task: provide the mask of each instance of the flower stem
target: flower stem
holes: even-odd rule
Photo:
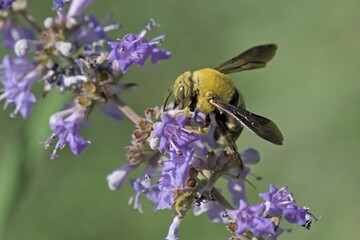
[[[39,33],[43,32],[42,31],[42,28],[37,24],[35,20],[32,16],[31,14],[24,10],[25,11],[20,11],[21,14],[24,18],[31,26],[32,27]]]
[[[127,104],[118,97],[115,95],[114,94],[111,98],[116,104],[119,110],[123,112],[128,118],[136,124],[140,121],[141,118],[137,115],[137,113],[132,110]]]

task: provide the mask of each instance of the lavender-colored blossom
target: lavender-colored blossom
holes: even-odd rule
[[[246,201],[246,199],[245,182],[243,178],[238,179],[236,178],[226,176],[225,178],[228,180],[227,189],[228,187],[229,192],[231,195],[233,203],[235,207],[239,207],[238,205],[241,199],[242,200]]]
[[[163,161],[164,166],[161,174],[159,179],[158,186],[160,193],[157,209],[171,209],[174,203],[174,192],[178,189],[184,189],[186,180],[189,176],[190,166],[193,156],[193,151],[188,151],[185,155],[183,154],[178,155],[171,151],[169,158]]]
[[[68,144],[73,154],[77,155],[81,154],[84,149],[91,143],[89,141],[84,140],[80,133],[80,128],[85,122],[86,113],[87,109],[79,104],[75,104],[59,112],[54,114],[50,118],[49,124],[54,133],[45,141],[45,148],[50,147],[52,143],[56,138],[58,139],[56,143],[53,151],[50,157],[52,159],[57,158],[57,149],[63,149]]]
[[[69,17],[74,17],[80,15],[87,6],[91,4],[94,0],[72,0],[72,2],[69,8],[67,15]]]
[[[307,209],[302,207],[294,206],[288,206],[287,208],[283,210],[284,217],[288,222],[296,224],[303,225],[306,223],[307,219]]]
[[[295,201],[291,192],[289,192],[287,186],[281,187],[283,188],[278,189],[274,186],[270,184],[269,192],[259,194],[260,197],[265,200],[266,209],[265,214],[271,216],[277,216],[284,215],[284,217],[288,222],[303,225],[307,222],[308,212],[308,208],[304,207],[300,207],[295,205]]]
[[[170,173],[172,185],[178,188],[183,188],[185,184],[186,178],[187,178],[189,174],[190,164],[191,166],[194,151],[190,150],[184,154],[177,154],[174,152],[169,153],[169,158],[163,161],[164,166],[162,170],[163,172],[167,172]]]
[[[265,205],[261,204],[256,206],[248,206],[244,200],[240,200],[240,205],[239,209],[235,210],[228,210],[229,215],[236,219],[237,228],[236,229],[236,234],[240,235],[248,231],[259,237],[269,234],[275,235],[273,224],[271,220],[267,218],[261,217],[265,209]]]
[[[143,174],[142,175],[142,176],[138,178],[129,180],[131,185],[135,191],[133,195],[129,200],[129,205],[133,204],[133,208],[141,213],[143,212],[142,209],[142,203],[140,199],[141,196],[144,195],[156,206],[160,194],[158,189],[154,184],[153,186],[151,175]]]
[[[82,46],[87,45],[99,40],[110,40],[110,39],[106,34],[102,25],[101,24],[94,15],[89,14],[89,15],[84,16],[83,22],[77,31],[76,31],[70,36],[69,37],[70,40],[76,42],[77,45]]]
[[[158,201],[160,195],[163,193],[159,193],[159,189],[157,185],[153,183],[153,179],[157,177],[157,175],[153,175],[157,168],[157,164],[155,163],[156,161],[157,163],[159,155],[154,155],[149,161],[149,163],[140,177],[133,179],[129,180],[134,190],[135,191],[133,195],[129,200],[129,204],[133,204],[134,209],[139,210],[137,211],[142,212],[142,203],[140,199],[141,195],[145,195],[154,205],[155,208],[159,201],[159,199]]]
[[[150,55],[152,64],[154,64],[161,60],[169,58],[171,55],[171,53],[162,49],[155,48],[159,43],[165,39],[165,35],[158,36],[149,41],[145,39],[145,35],[157,24],[153,20],[138,34],[128,34],[124,36],[120,42],[109,42],[109,44],[112,49],[108,56],[108,60],[118,61],[121,70],[125,73],[132,64],[136,63],[140,66],[144,66],[145,62]]]
[[[270,217],[271,216],[278,216],[282,214],[283,210],[294,205],[295,201],[294,201],[292,193],[287,191],[287,186],[281,187],[283,188],[278,189],[270,183],[269,192],[264,193],[260,193],[259,195],[262,199],[266,201],[267,211]]]
[[[98,106],[105,115],[110,117],[118,121],[121,121],[123,119],[122,114],[118,107],[117,106],[114,102],[110,100],[105,103]]]
[[[11,10],[12,8],[12,3],[16,0],[0,0],[0,10]]]
[[[165,240],[179,240],[179,230],[182,218],[177,215],[176,215],[173,220],[171,225],[170,225],[167,237],[166,236]]]
[[[110,190],[116,190],[122,187],[123,184],[127,177],[132,171],[136,169],[136,166],[128,165],[130,164],[126,164],[111,172],[113,173],[108,174],[106,178]]]
[[[174,201],[174,195],[173,191],[174,189],[172,184],[172,180],[170,172],[165,172],[163,173],[162,173],[160,178],[159,179],[158,188],[161,193],[159,196],[157,207],[158,210],[167,209],[172,209],[172,208]]]
[[[82,137],[80,133],[80,124],[77,122],[65,122],[61,119],[57,119],[59,120],[55,122],[50,124],[51,129],[54,131],[54,135],[51,136],[51,142],[56,136],[58,139],[53,152],[51,155],[51,159],[53,159],[58,156],[57,155],[56,153],[58,149],[63,149],[68,143],[73,154],[78,155],[90,144],[90,141],[85,141]]]
[[[257,164],[260,160],[260,156],[258,151],[257,150],[252,148],[248,148],[240,153],[240,157],[244,164],[249,165]]]
[[[1,25],[0,29],[0,33],[2,37],[3,47],[13,50],[16,42],[21,39],[34,39],[34,34],[32,30],[23,26],[22,26],[12,17],[10,17],[5,20],[0,20],[0,25]]]
[[[204,213],[206,213],[208,217],[212,222],[217,223],[227,223],[226,213],[225,209],[221,206],[215,201],[211,201],[207,202],[203,202],[200,204],[195,205],[194,208],[193,212],[195,216],[198,216]]]
[[[160,138],[159,144],[159,148],[160,152],[167,152],[171,150],[175,150],[183,152],[189,151],[189,144],[196,141],[200,140],[201,135],[196,133],[192,131],[186,130],[184,127],[189,117],[185,115],[181,115],[175,118],[174,118],[167,114],[162,114],[162,122],[154,129],[153,133]]]
[[[11,113],[10,117],[15,117],[19,112],[23,118],[27,118],[32,110],[32,106],[36,101],[34,94],[30,90],[34,82],[41,77],[43,66],[39,65],[35,68],[24,60],[22,59],[18,59],[12,60],[9,56],[5,56],[2,63],[1,68],[4,74],[1,78],[1,82],[3,85],[2,94],[0,94],[0,101],[6,99],[4,106],[5,109],[10,105],[15,105],[15,110]],[[33,68],[29,73],[28,71],[32,68]],[[25,72],[27,74],[24,76]]]
[[[54,0],[53,3],[53,9],[55,10],[59,10],[63,9],[66,5],[66,4],[70,2],[72,0]]]

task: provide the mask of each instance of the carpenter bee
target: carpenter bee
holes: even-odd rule
[[[283,135],[275,123],[269,119],[255,114],[249,111],[245,110],[245,104],[242,95],[234,86],[227,74],[248,70],[262,68],[274,57],[277,47],[275,44],[268,44],[253,47],[218,66],[214,68],[205,68],[192,72],[188,71],[180,75],[170,89],[164,99],[164,107],[172,91],[174,94],[175,102],[181,109],[188,108],[193,111],[196,110],[205,114],[214,114],[217,124],[226,140],[234,145],[234,141],[238,138],[244,127],[255,133],[260,137],[276,145],[282,145],[283,141]],[[237,146],[233,146],[234,150]]]

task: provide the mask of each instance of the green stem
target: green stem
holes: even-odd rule
[[[136,124],[138,124],[138,123],[141,119],[138,114],[123,101],[115,95],[114,94],[111,98],[115,103],[120,111],[122,111],[130,120]]]
[[[22,185],[24,178],[23,174],[26,163],[26,159],[25,155],[23,151],[18,148],[23,144],[24,135],[22,130],[21,134],[16,135],[6,143],[4,155],[0,163],[0,240],[5,239],[8,225],[9,219],[13,212],[17,202],[21,193]]]
[[[24,19],[29,23],[31,27],[39,33],[43,32],[42,31],[42,28],[37,24],[35,20],[30,13],[29,13],[25,10],[24,10],[20,12]]]

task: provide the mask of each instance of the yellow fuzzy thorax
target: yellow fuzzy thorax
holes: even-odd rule
[[[199,111],[206,114],[214,111],[215,107],[209,102],[209,96],[223,103],[229,103],[234,95],[235,90],[233,84],[231,80],[228,76],[217,71],[209,68],[198,70],[194,72],[192,77],[194,82],[194,87],[193,85],[194,90],[198,93],[198,99],[196,107]]]

